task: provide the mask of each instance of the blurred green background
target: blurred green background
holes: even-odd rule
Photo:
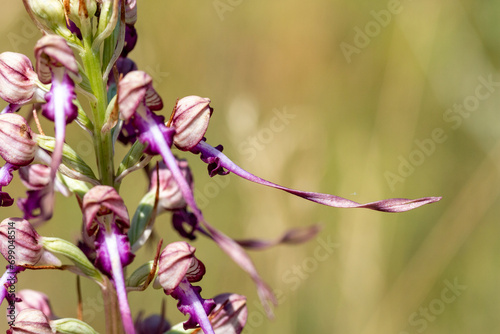
[[[209,240],[194,241],[198,257],[208,266],[202,285],[205,298],[229,291],[248,296],[249,318],[246,333],[396,333],[500,333],[499,252],[500,172],[500,74],[498,70],[500,57],[500,3],[496,1],[344,1],[340,0],[276,1],[215,0],[211,1],[144,1],[139,3],[138,46],[129,56],[144,70],[151,74],[166,106],[162,113],[168,116],[177,98],[192,94],[209,97],[215,109],[207,136],[209,144],[224,144],[226,154],[246,169],[272,181],[300,189],[331,193],[361,202],[393,197],[443,196],[442,202],[400,214],[323,207],[231,176],[211,180],[199,158],[181,153],[192,162],[198,199],[208,220],[233,238],[276,238],[289,228],[321,223],[324,228],[317,238],[304,245],[279,247],[251,254],[260,273],[280,295],[275,320],[265,319],[251,280]],[[61,317],[76,317],[75,278],[67,272],[23,272],[16,288],[38,289],[50,295],[55,313]],[[2,4],[0,50],[23,52],[33,59],[33,46],[38,38],[20,0]],[[73,241],[77,238],[82,218],[74,198],[58,198],[54,220],[39,228],[40,235],[62,237]],[[162,299],[167,300],[167,315],[174,324],[185,319],[162,292],[150,289],[143,293],[130,293],[132,312],[158,313]],[[87,320],[104,333],[102,306],[98,301],[99,292],[90,281],[82,283]],[[122,192],[131,214],[147,186],[145,176],[139,172],[125,181]],[[94,163],[91,140],[75,126],[67,141],[83,157]],[[157,222],[157,237],[169,242],[180,239],[171,229],[169,215],[162,215]],[[153,256],[153,246],[140,251],[132,269]],[[24,193],[18,182],[5,189],[19,197]],[[19,216],[16,206],[2,210],[2,217]],[[117,160],[121,160],[124,150],[117,150]],[[276,115],[289,115],[279,123]],[[326,253],[323,244],[333,244]],[[52,125],[43,123],[49,134]]]

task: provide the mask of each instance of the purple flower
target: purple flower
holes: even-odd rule
[[[31,221],[33,224],[49,220],[52,216],[54,204],[53,197],[54,193],[52,187],[50,175],[51,171],[50,167],[39,164],[33,164],[19,168],[19,175],[22,182],[28,190],[26,193],[28,197],[18,199],[17,204],[24,214],[23,218]],[[69,190],[56,178],[54,181],[54,188],[60,192],[65,196],[69,196]]]
[[[130,244],[126,233],[130,225],[128,213],[125,205],[122,199],[114,188],[109,186],[96,186],[84,195],[82,207],[85,230],[88,236],[95,236],[94,244],[96,251],[96,265],[105,273],[111,276],[113,282],[116,290],[120,312],[122,317],[124,328],[127,333],[134,334],[135,330],[129,306],[123,271],[123,267],[131,263],[134,257],[130,249]]]
[[[160,256],[157,280],[166,294],[178,300],[177,308],[184,314],[189,314],[191,318],[183,325],[185,329],[194,328],[199,324],[205,334],[214,333],[210,322],[208,316],[215,306],[215,302],[211,299],[205,300],[200,296],[201,288],[197,286],[192,286],[191,283],[200,281],[205,273],[205,265],[194,256],[195,248],[184,242],[174,242],[166,246]]]
[[[121,198],[114,188],[107,186],[95,186],[84,196],[82,206],[85,229],[88,236],[95,236],[94,245],[96,252],[95,265],[108,275],[112,275],[112,259],[106,244],[106,233],[110,233],[116,238],[121,266],[125,266],[131,263],[134,257],[130,250],[130,246],[126,232],[130,226],[129,216],[126,207]]]
[[[77,107],[73,104],[73,100],[76,99],[73,80],[81,81],[78,67],[72,51],[64,38],[56,35],[46,35],[39,40],[35,46],[36,66],[38,75],[42,83],[52,83],[51,90],[44,96],[47,103],[42,106],[42,114],[49,119],[54,122],[56,143],[52,154],[51,171],[51,179],[53,184],[59,166],[62,160],[62,154],[65,137],[66,124],[70,123],[77,118],[78,112]],[[52,184],[49,191],[53,192]],[[49,196],[53,197],[53,193]]]

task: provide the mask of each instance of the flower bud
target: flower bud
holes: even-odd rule
[[[26,309],[35,309],[40,311],[46,316],[50,319],[57,319],[53,313],[48,296],[41,292],[34,290],[27,289],[23,289],[16,294],[16,297],[21,299],[21,301],[15,303],[16,314],[18,314]]]
[[[64,67],[75,82],[81,81],[78,66],[73,53],[71,49],[64,38],[56,35],[46,35],[39,39],[35,46],[36,67],[39,79],[42,83],[47,84],[51,82],[52,78],[52,69],[56,67]]]
[[[21,166],[27,165],[33,161],[36,148],[36,144],[33,138],[33,134],[26,120],[21,116],[17,114],[2,114],[0,117],[0,154],[5,161],[14,165]]]
[[[37,164],[33,164],[19,168],[19,174],[22,182],[28,190],[40,190],[47,186],[50,182],[50,167],[45,165]]]
[[[10,264],[14,264],[18,266],[29,265],[44,265],[61,266],[61,261],[51,253],[43,249],[42,238],[27,220],[16,218],[7,218],[0,223],[0,252]]]
[[[37,25],[46,28],[63,36],[67,37],[71,36],[71,32],[67,29],[64,8],[61,0],[25,0],[24,3],[28,12]]]
[[[216,305],[215,309],[211,312],[211,322],[216,334],[240,334],[246,324],[248,313],[246,302],[246,297],[241,295],[227,293],[219,295],[214,298]]]
[[[50,326],[49,321],[42,311],[35,309],[25,309],[17,315],[14,326],[7,330],[7,334],[54,334]]]
[[[125,37],[123,49],[121,55],[121,57],[127,57],[128,54],[135,48],[137,41],[138,37],[137,32],[134,26],[132,25],[126,25],[125,32]]]
[[[136,23],[137,19],[137,7],[136,0],[126,0],[125,3],[125,23],[128,25],[133,25]]]
[[[169,322],[162,316],[158,314],[152,315],[142,320],[142,313],[138,317],[135,322],[135,326],[137,334],[151,334],[164,333],[168,331],[171,327]]]
[[[119,83],[119,95],[119,105],[122,118],[127,121],[132,117],[141,105],[145,105],[152,110],[159,110],[163,108],[163,103],[160,96],[154,89],[152,85],[153,80],[147,73],[140,71],[131,71]]]
[[[214,110],[209,105],[211,101],[207,98],[203,98],[196,96],[189,96],[181,99],[177,102],[170,125],[176,130],[174,137],[174,143],[180,150],[189,151],[202,140],[207,130],[210,118]]]
[[[35,102],[44,102],[43,97],[37,85],[38,76],[34,71],[31,62],[28,57],[22,54],[11,52],[5,52],[0,54],[0,97],[9,103],[14,104],[24,104],[32,101]]]
[[[128,212],[123,200],[115,189],[109,186],[95,186],[84,196],[82,205],[83,219],[86,229],[88,235],[93,235],[98,227],[96,219],[97,218],[102,215],[113,213],[115,217],[115,224],[121,228],[123,232],[126,232],[130,226],[130,222]]]
[[[158,284],[164,289],[166,294],[171,294],[175,288],[179,285],[182,279],[186,278],[190,282],[195,282],[200,281],[205,273],[205,267],[202,262],[197,259],[194,255],[196,249],[187,243],[179,241],[167,245],[160,255],[157,278],[155,282],[154,286],[158,288]]]
[[[50,325],[53,329],[53,333],[70,334],[98,334],[91,326],[81,320],[69,318],[62,318],[64,319],[59,319],[51,321]]]
[[[69,5],[69,19],[73,22],[78,26],[81,26],[80,20],[94,17],[97,9],[97,4],[95,0],[86,0],[81,3],[85,5],[80,7],[80,0],[70,0]]]
[[[157,184],[158,181],[160,187],[158,207],[159,210],[171,210],[180,209],[186,207],[187,205],[178,184],[177,183],[170,170],[164,162],[159,162],[159,169],[154,169],[151,174],[150,191],[156,192]],[[192,189],[193,179],[187,160],[177,160],[178,165],[184,177]]]

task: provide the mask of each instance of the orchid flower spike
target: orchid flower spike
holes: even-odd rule
[[[177,308],[184,314],[190,314],[189,320],[184,323],[184,329],[195,328],[198,324],[203,330],[205,334],[215,334],[208,316],[215,306],[215,302],[211,299],[203,299],[200,294],[201,288],[197,286],[193,286],[190,284],[201,280],[205,273],[205,267],[202,262],[194,256],[195,251],[194,247],[185,242],[175,242],[166,246],[160,256],[157,280],[155,283],[156,286],[160,285],[166,294],[178,300]]]

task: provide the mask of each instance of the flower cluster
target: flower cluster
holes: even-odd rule
[[[8,262],[8,269],[1,278],[0,299],[13,305],[9,333],[97,333],[84,319],[59,318],[52,313],[47,295],[31,290],[21,291],[14,297],[7,290],[26,269],[66,270],[91,280],[99,286],[106,306],[105,315],[107,333],[189,333],[198,331],[221,334],[241,333],[248,317],[245,296],[226,293],[208,299],[201,296],[201,281],[206,272],[205,264],[195,254],[196,249],[186,241],[173,242],[162,249],[161,240],[151,261],[141,265],[128,276],[125,268],[134,262],[135,253],[149,240],[158,215],[170,213],[173,228],[184,240],[191,241],[200,235],[211,239],[255,281],[259,297],[270,315],[276,300],[244,249],[261,249],[281,243],[300,243],[308,240],[318,232],[317,226],[289,231],[276,241],[256,240],[233,240],[206,220],[193,197],[193,175],[186,160],[178,158],[173,152],[198,155],[207,166],[210,177],[221,177],[231,173],[253,182],[280,190],[316,203],[339,208],[363,208],[387,212],[402,212],[438,201],[438,196],[413,200],[398,198],[363,204],[332,195],[291,189],[257,177],[234,163],[224,154],[222,146],[210,146],[205,136],[213,110],[210,99],[196,96],[187,96],[177,101],[169,118],[161,114],[163,103],[148,74],[140,70],[128,56],[137,43],[137,4],[135,0],[23,0],[26,10],[43,35],[34,46],[34,66],[26,55],[10,52],[0,53],[0,97],[8,103],[0,115],[0,154],[6,162],[0,170],[0,206],[11,206],[15,202],[6,190],[14,177],[19,177],[26,188],[26,197],[16,200],[23,217],[6,218],[0,225],[0,251]],[[81,235],[76,245],[60,238],[39,236],[34,227],[51,219],[57,191],[66,196],[75,195],[82,213]],[[190,317],[183,323],[171,326],[162,312],[144,319],[140,313],[134,320],[128,301],[128,292],[145,290],[151,284],[176,300],[179,311]],[[119,192],[122,180],[139,169],[148,170],[150,187],[131,216]],[[93,138],[97,167],[97,174],[66,142],[66,126],[74,121]],[[120,143],[130,148],[119,166],[113,166],[115,147]],[[38,121],[39,114],[54,123],[54,137],[45,134]],[[65,265],[59,257],[63,257],[71,263]]]

